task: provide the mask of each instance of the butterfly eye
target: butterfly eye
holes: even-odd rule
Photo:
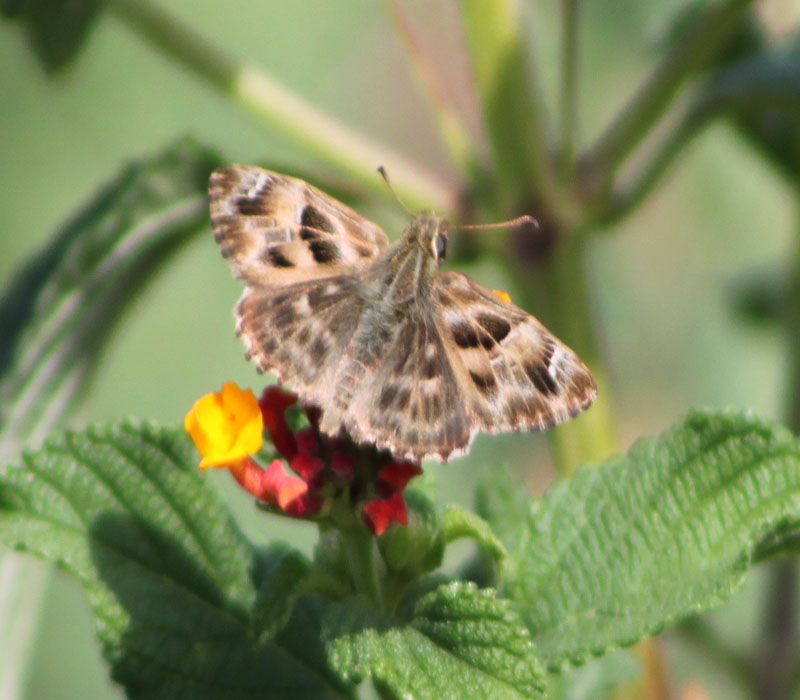
[[[447,238],[445,234],[439,233],[436,238],[435,245],[437,261],[442,262],[445,260],[447,251]]]

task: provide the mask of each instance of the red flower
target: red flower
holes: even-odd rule
[[[396,522],[404,526],[408,525],[408,515],[405,502],[401,491],[397,491],[388,498],[375,500],[365,504],[362,509],[362,516],[367,526],[378,536],[382,535],[392,523]]]
[[[290,461],[297,453],[297,443],[286,420],[285,411],[297,402],[297,396],[275,385],[271,385],[265,388],[259,403],[263,417],[263,421],[273,443],[280,454]]]

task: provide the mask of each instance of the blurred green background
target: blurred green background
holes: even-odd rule
[[[614,401],[625,448],[639,436],[659,433],[691,407],[738,407],[780,420],[784,404],[785,353],[780,335],[769,327],[743,324],[730,304],[737,287],[752,274],[780,275],[783,262],[794,255],[796,195],[730,127],[717,123],[692,143],[646,203],[622,224],[593,238],[588,273],[614,391]],[[111,16],[101,18],[80,60],[54,78],[44,77],[15,25],[0,23],[0,280],[6,280],[96,188],[130,159],[154,153],[185,133],[221,151],[226,161],[314,164],[307,155],[152,50]],[[409,73],[402,45],[383,5],[372,0],[275,2],[165,0],[162,4],[214,42],[263,69],[318,106],[446,177],[456,177],[439,142],[430,110]],[[241,290],[219,255],[209,230],[199,235],[139,297],[109,345],[79,424],[133,415],[177,425],[196,398],[232,378],[247,387],[262,384],[234,335],[231,309]],[[656,61],[658,39],[675,12],[687,3],[676,0],[612,0],[584,4],[580,40],[581,142],[590,143]],[[121,697],[106,679],[83,595],[77,583],[58,573],[48,581],[25,698],[43,700]],[[404,4],[431,58],[470,124],[479,125],[456,4],[416,0]],[[551,477],[543,440],[537,436],[479,438],[470,458],[435,470],[442,500],[469,503],[475,478],[502,460],[514,466],[535,464],[532,487],[540,493]],[[550,104],[554,104],[558,31],[557,3],[526,2],[537,62]],[[311,548],[313,529],[257,516],[251,503],[234,492],[223,473],[211,475],[232,501],[249,536],[261,541],[278,536]],[[761,602],[757,576],[715,619],[731,637],[751,640]],[[688,648],[675,641],[670,648],[680,683],[697,677],[719,698],[740,697]],[[799,2],[770,2],[759,7],[775,30],[782,31],[800,14]],[[480,281],[503,289],[503,266],[481,262],[465,269]],[[375,207],[368,212],[392,232],[399,214]]]

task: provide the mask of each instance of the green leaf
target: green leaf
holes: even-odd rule
[[[0,542],[57,563],[77,578],[85,589],[96,620],[97,633],[115,680],[124,685],[130,698],[187,697],[214,700],[248,697],[326,698],[344,695],[335,678],[327,676],[314,622],[317,611],[310,605],[296,615],[306,623],[283,638],[260,644],[255,639],[251,611],[256,599],[254,553],[220,501],[196,469],[197,455],[184,431],[162,429],[146,424],[124,422],[112,427],[91,429],[48,440],[40,452],[26,454],[21,465],[0,472]],[[287,607],[277,596],[276,606]]]
[[[495,536],[488,522],[479,516],[460,507],[451,506],[446,509],[442,519],[442,531],[445,543],[448,544],[459,539],[466,538],[474,540],[487,555],[491,558],[501,578],[508,555],[503,543]]]
[[[97,356],[114,325],[124,314],[125,306],[162,265],[207,219],[207,178],[218,159],[191,140],[184,140],[149,159],[127,166],[69,222],[40,253],[31,259],[0,297],[0,443],[0,464],[19,453],[19,447],[29,436],[45,436],[74,407],[96,364]]]
[[[438,699],[443,698],[543,698],[544,686],[543,677],[527,632],[508,602],[497,598],[493,591],[458,582],[441,586],[418,600],[408,621],[388,618],[366,609],[355,599],[331,608],[322,628],[331,666],[348,682],[358,682],[371,677],[388,688],[395,696]]]
[[[530,630],[538,652],[549,668],[556,669],[568,662],[579,663],[610,648],[632,644],[673,621],[718,605],[739,587],[755,558],[781,552],[781,542],[792,538],[800,522],[800,443],[787,431],[747,414],[696,412],[658,438],[638,441],[627,455],[614,457],[597,467],[581,469],[571,481],[555,485],[520,526],[506,575],[506,591]]]
[[[91,28],[105,4],[102,0],[3,0],[0,11],[6,18],[20,21],[27,35],[31,48],[46,71],[50,72],[63,67],[70,63],[85,44]]]
[[[294,602],[302,591],[302,586],[310,571],[310,564],[304,556],[284,543],[273,543],[257,558],[255,575],[257,588],[257,597],[253,611],[253,620],[255,629],[260,641],[264,641],[276,635],[285,624],[291,613]]]

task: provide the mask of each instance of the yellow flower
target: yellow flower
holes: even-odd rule
[[[233,382],[227,382],[222,388],[221,392],[210,393],[197,400],[186,416],[184,425],[202,456],[199,467],[203,469],[211,466],[226,467],[245,459],[248,455],[258,452],[263,442],[263,420],[258,401],[251,390],[242,390]]]
[[[508,292],[500,290],[493,290],[495,295],[499,297],[502,300],[508,303],[511,303],[511,298]]]

